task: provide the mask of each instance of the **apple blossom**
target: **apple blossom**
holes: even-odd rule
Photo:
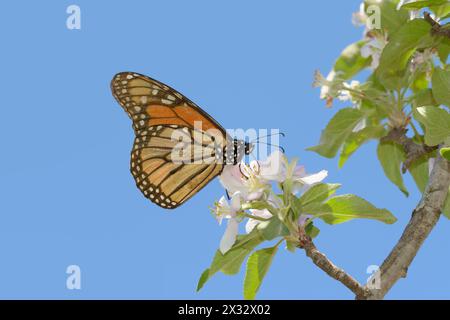
[[[238,219],[237,214],[240,210],[241,206],[241,199],[239,193],[235,193],[231,199],[230,204],[223,195],[216,205],[214,211],[217,219],[220,225],[224,218],[228,219],[227,227],[223,236],[220,242],[219,250],[224,254],[232,247],[236,240],[238,233],[238,229],[239,223]]]
[[[366,13],[365,10],[365,5],[366,4],[362,3],[360,4],[360,8],[358,12],[354,12],[352,15],[352,24],[358,27],[361,26],[366,25],[367,18],[368,18]]]
[[[230,202],[223,196],[215,205],[214,212],[217,219],[220,224],[224,218],[228,220],[225,232],[221,240],[219,249],[224,254],[231,249],[236,240],[238,233],[239,224],[245,217],[249,217],[245,228],[247,233],[251,232],[260,222],[272,218],[272,213],[266,208],[261,209],[251,208],[247,212],[242,209],[243,204],[252,204],[255,200],[273,209],[270,210],[284,210],[287,206],[279,196],[278,197],[273,189],[275,185],[282,185],[289,182],[292,187],[289,191],[295,194],[301,191],[305,191],[311,186],[322,181],[327,175],[327,171],[323,170],[317,173],[307,175],[304,166],[296,164],[296,161],[289,163],[287,158],[281,151],[275,151],[266,159],[262,161],[252,161],[249,165],[243,162],[237,165],[225,167],[220,177],[220,181],[227,191],[231,196]],[[303,226],[307,219],[302,215],[298,221],[299,226]]]
[[[357,90],[360,85],[360,82],[356,80],[352,80],[350,83],[344,82],[343,85],[346,89],[347,88],[351,90],[342,90],[339,92],[338,99],[341,101],[351,101],[355,103],[359,101],[359,99],[355,99],[352,94],[351,91],[352,90]]]
[[[377,68],[380,60],[381,54],[388,41],[387,36],[378,32],[370,32],[366,34],[369,40],[361,49],[361,56],[366,58],[371,57],[372,60],[370,68],[373,70]]]
[[[338,73],[333,70],[328,74],[326,78],[318,71],[316,69],[314,77],[313,87],[321,87],[320,95],[320,99],[326,100],[326,106],[331,108],[334,97],[335,99],[339,94],[339,92],[342,88],[342,81],[339,77],[339,73]]]

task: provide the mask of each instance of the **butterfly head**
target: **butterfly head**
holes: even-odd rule
[[[235,165],[241,162],[245,155],[247,155],[251,154],[254,148],[254,144],[250,142],[246,142],[242,140],[234,139],[232,145],[232,152],[225,152],[225,155],[224,160],[225,160],[227,164],[231,164]]]
[[[250,155],[253,151],[255,146],[253,143],[245,142],[244,145],[244,152],[246,155]]]

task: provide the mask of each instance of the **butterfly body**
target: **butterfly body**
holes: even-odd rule
[[[124,72],[115,75],[111,83],[111,88],[113,95],[132,120],[135,134],[135,139],[131,154],[130,169],[137,186],[146,197],[156,204],[163,208],[172,209],[177,207],[188,200],[214,178],[221,173],[225,165],[234,165],[240,162],[244,156],[252,151],[254,145],[241,140],[233,139],[226,133],[225,129],[203,110],[179,92],[160,82],[141,74],[129,72]]]

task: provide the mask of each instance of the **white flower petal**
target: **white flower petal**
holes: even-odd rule
[[[367,44],[363,46],[360,51],[362,57],[367,58],[372,55],[372,50],[370,46],[370,45]]]
[[[297,179],[296,180],[300,181],[305,184],[308,185],[314,184],[320,182],[327,177],[328,173],[327,170],[322,170],[320,172],[302,177]]]
[[[368,43],[375,49],[377,49],[381,51],[385,47],[386,43],[385,39],[380,37],[375,37]]]
[[[281,182],[285,180],[285,169],[283,165],[285,157],[283,153],[277,150],[272,153],[266,160],[259,162],[259,176],[264,179],[270,181],[276,181]]]
[[[245,227],[246,233],[250,233],[260,222],[260,221],[253,219],[249,219],[246,224]]]
[[[280,198],[276,196],[272,193],[270,193],[268,197],[268,198],[267,202],[273,207],[278,209],[283,207],[284,206],[283,202]]]
[[[352,24],[355,26],[361,26],[365,24],[367,19],[367,16],[364,14],[359,13],[361,12],[354,12],[356,13],[352,13]]]
[[[344,102],[347,101],[351,100],[351,96],[348,90],[343,90],[339,92],[338,100],[339,98],[339,100]]]
[[[266,209],[262,210],[254,209],[250,209],[250,211],[252,214],[253,215],[262,218],[268,219],[272,217],[272,214]],[[249,218],[249,219],[246,224],[245,229],[247,233],[250,233],[261,221],[255,219]]]
[[[325,85],[326,85],[327,81],[325,77],[323,76],[319,70],[315,70],[314,75],[313,87],[321,87]]]
[[[349,87],[352,89],[355,89],[360,86],[360,82],[356,80],[352,80],[350,83]]]
[[[241,191],[242,193],[246,189],[242,175],[239,165],[225,165],[219,179],[224,188],[231,194]]]
[[[246,199],[248,201],[253,201],[260,200],[264,194],[263,190],[260,190],[253,192],[249,194],[248,195]]]
[[[219,225],[221,224],[224,217],[223,211],[225,207],[226,208],[229,207],[228,203],[225,197],[223,195],[218,202],[216,207],[215,210],[215,215]]]
[[[236,192],[236,193],[232,195],[231,200],[231,209],[235,212],[240,210],[241,206],[241,194],[240,192]]]
[[[320,94],[320,98],[322,99],[326,99],[328,96],[330,92],[330,86],[324,84],[321,89]],[[336,76],[336,72],[333,70],[327,75],[326,80],[328,84],[329,82],[329,84],[334,80]]]
[[[306,174],[305,169],[306,168],[302,165],[297,165],[294,170],[293,172],[293,176],[296,177],[301,177],[305,175]]]
[[[228,222],[227,227],[223,236],[220,242],[219,249],[220,250],[222,254],[224,254],[229,250],[230,250],[234,243],[235,243],[238,233],[239,222],[235,219],[230,219]]]
[[[252,215],[263,218],[268,218],[272,217],[272,214],[266,209],[261,210],[257,209],[250,209],[250,211],[252,214]]]
[[[226,198],[224,197],[226,196],[223,196],[219,199],[218,204],[221,206],[228,206],[228,203]]]
[[[372,60],[370,68],[373,70],[377,68],[378,68],[380,60],[381,55],[378,53],[374,53],[372,56]]]
[[[302,226],[312,217],[311,215],[304,214],[300,215],[300,216],[298,220],[298,224],[301,226]]]

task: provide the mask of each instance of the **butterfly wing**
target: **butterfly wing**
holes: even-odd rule
[[[111,88],[114,96],[132,120],[136,136],[131,155],[131,171],[137,186],[146,197],[163,208],[175,208],[185,202],[205,186],[208,182],[221,173],[223,166],[221,153],[226,142],[227,137],[226,132],[215,120],[191,101],[177,91],[158,81],[136,73],[124,72],[116,75],[111,82]]]

